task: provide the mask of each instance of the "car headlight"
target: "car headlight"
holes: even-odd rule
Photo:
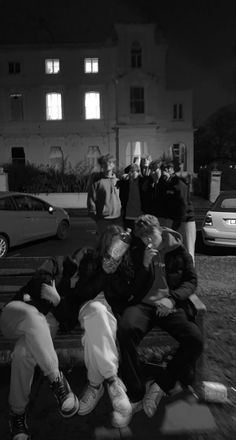
[[[204,220],[204,226],[212,226],[213,224],[212,218],[211,214],[207,214]]]

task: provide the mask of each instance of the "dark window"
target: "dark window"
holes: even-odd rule
[[[11,114],[11,119],[14,121],[19,121],[23,120],[23,98],[22,94],[17,94],[19,93],[10,95]]]
[[[25,157],[24,148],[22,147],[12,147],[11,151],[12,153],[12,163],[18,163],[25,164]]]
[[[131,67],[134,68],[138,68],[142,67],[142,50],[140,45],[139,42],[135,41],[136,42],[133,42],[131,49]]]
[[[48,204],[47,206],[44,202],[33,197],[28,196],[29,205],[31,210],[36,211],[47,211],[48,209]]]
[[[0,198],[0,211],[7,210],[15,210],[15,207],[13,202],[11,198],[9,197],[3,197],[5,198]]]
[[[142,87],[131,87],[130,92],[130,112],[133,114],[143,114],[144,112],[144,88]]]
[[[8,65],[9,74],[19,74],[21,71],[21,67],[20,62],[9,62]]]
[[[176,120],[182,120],[183,118],[183,105],[181,104],[174,104],[173,107],[173,119]]]
[[[15,196],[13,197],[17,206],[17,210],[23,211],[27,211],[31,210],[30,204],[27,196],[21,195],[23,196],[19,195],[21,196]]]

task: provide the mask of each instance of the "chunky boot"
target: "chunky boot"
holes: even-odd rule
[[[51,383],[51,388],[57,400],[59,412],[63,417],[67,418],[71,417],[77,413],[79,408],[79,403],[77,398],[75,394],[72,392],[68,382],[67,381],[62,372],[61,371],[58,377],[55,381]]]

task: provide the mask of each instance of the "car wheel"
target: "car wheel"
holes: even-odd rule
[[[67,238],[69,234],[70,227],[69,223],[65,220],[62,220],[58,226],[57,232],[56,235],[58,239],[62,240]]]
[[[0,258],[2,258],[6,256],[7,254],[9,245],[8,242],[7,238],[3,235],[0,234]]]

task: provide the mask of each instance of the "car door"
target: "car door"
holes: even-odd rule
[[[46,202],[36,197],[28,195],[27,197],[31,210],[32,216],[32,220],[34,224],[35,235],[39,238],[53,235],[56,233],[57,225],[54,211],[49,211],[50,205]]]
[[[25,239],[24,235],[25,233],[25,223],[24,216],[19,212],[12,196],[6,195],[0,198],[0,232],[6,234],[9,238],[10,242],[10,246],[14,246],[23,243]]]

